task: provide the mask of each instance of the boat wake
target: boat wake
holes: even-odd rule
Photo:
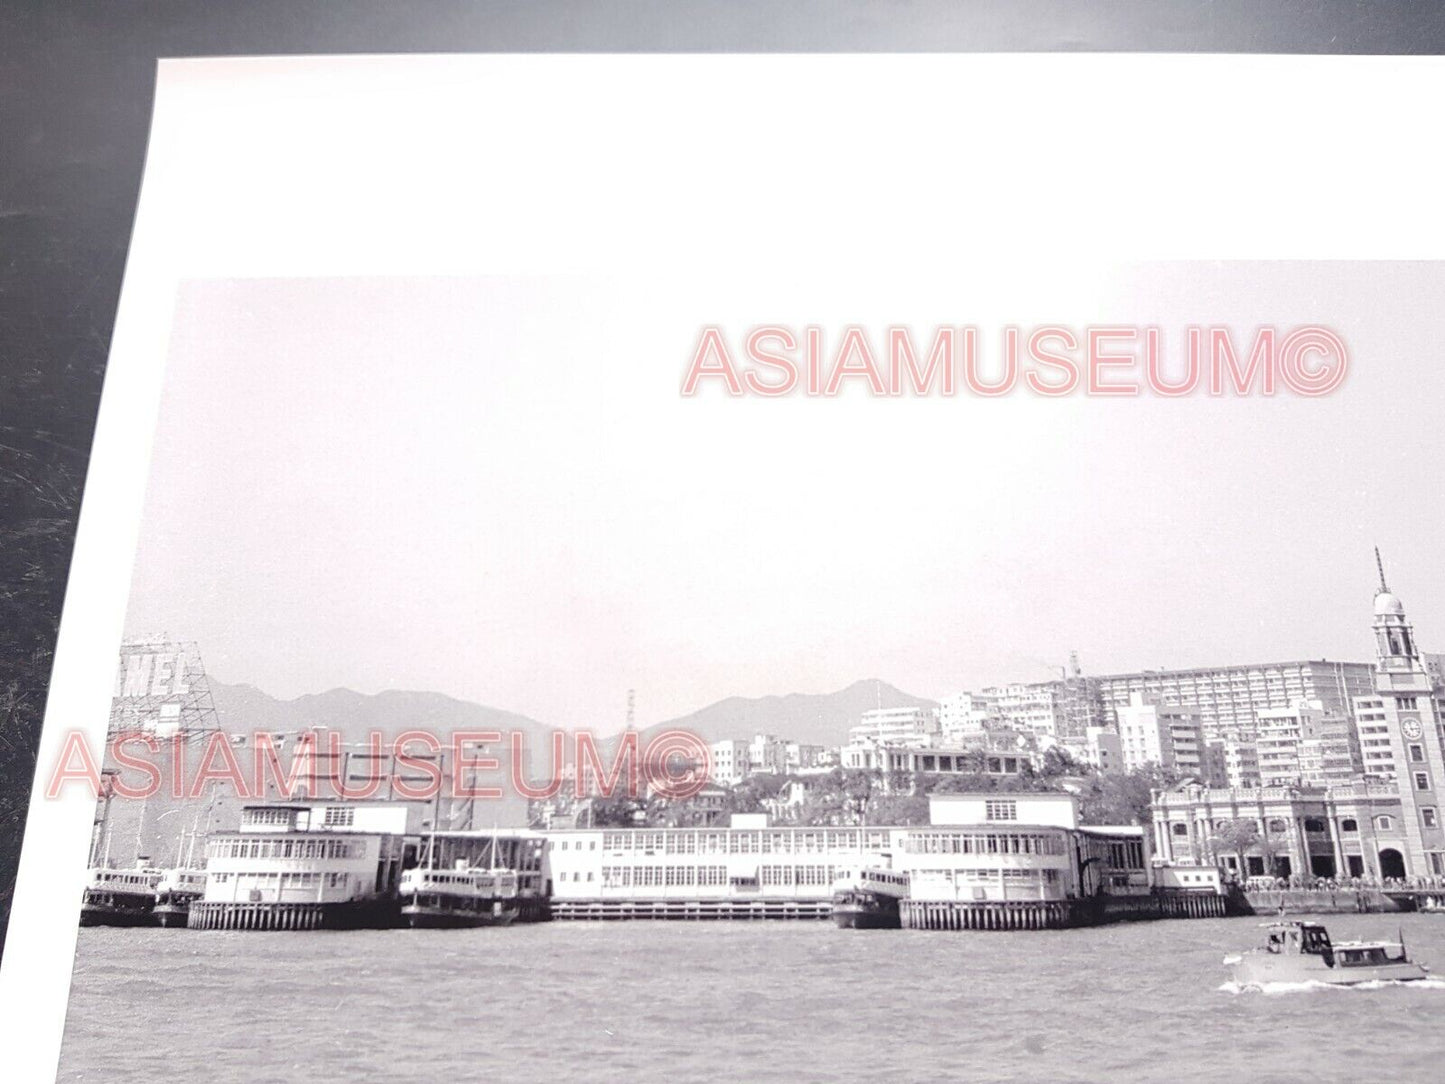
[[[1387,988],[1398,987],[1420,990],[1445,991],[1445,979],[1431,977],[1426,979],[1409,981],[1391,980],[1379,980],[1349,985],[1335,984],[1316,981],[1290,982],[1273,982],[1243,986],[1235,981],[1224,982],[1218,989],[1223,992],[1234,994],[1256,993],[1266,996],[1276,996],[1325,990],[1346,992],[1365,991],[1376,991]]]

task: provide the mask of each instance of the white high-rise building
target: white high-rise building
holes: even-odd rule
[[[933,744],[938,734],[938,714],[936,709],[922,707],[876,708],[862,713],[859,724],[849,730],[849,745],[858,745],[866,743],[923,747]]]
[[[1206,780],[1210,774],[1205,758],[1204,736],[1199,713],[1187,708],[1148,702],[1143,695],[1135,693],[1128,705],[1118,708],[1119,733],[1125,770],[1137,770],[1153,764],[1181,775]]]
[[[1000,722],[997,698],[979,693],[961,692],[941,700],[938,712],[941,742],[950,745],[964,743],[981,738],[991,726]]]
[[[1161,704],[1177,704],[1198,711],[1208,741],[1232,738],[1252,739],[1256,713],[1265,708],[1288,708],[1300,700],[1320,702],[1326,715],[1352,717],[1354,700],[1373,691],[1371,667],[1368,663],[1349,663],[1314,660],[1177,670],[1149,671],[1096,678],[1106,713],[1116,719],[1119,708],[1128,706],[1134,693]]]

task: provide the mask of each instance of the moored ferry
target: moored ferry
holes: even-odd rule
[[[97,867],[90,869],[83,897],[80,918],[80,926],[143,926],[155,924],[155,890],[162,872],[147,866],[142,862],[132,869],[116,869]]]
[[[863,866],[842,869],[833,882],[832,914],[838,928],[863,929],[897,929],[901,927],[900,902],[909,895],[909,878],[906,873],[886,868]]]
[[[510,924],[519,915],[518,876],[515,870],[500,868],[470,868],[460,865],[454,869],[414,868],[403,872],[399,888],[402,917],[414,928],[459,928]]]
[[[1233,965],[1234,981],[1244,989],[1263,989],[1267,984],[1311,982],[1333,985],[1357,985],[1365,983],[1419,981],[1429,977],[1428,968],[1409,960],[1402,940],[1354,941],[1332,943],[1325,927],[1317,923],[1296,921],[1265,924],[1268,935],[1264,946],[1243,953]]]
[[[162,871],[154,890],[154,913],[157,924],[162,927],[185,927],[188,923],[188,917],[191,904],[204,895],[206,876],[205,870],[177,868]]]

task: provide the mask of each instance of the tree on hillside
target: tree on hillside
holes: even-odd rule
[[[1085,774],[1087,770],[1076,762],[1067,750],[1059,746],[1053,746],[1046,750],[1042,759],[1042,765],[1037,774],[1041,777],[1048,778],[1067,775],[1078,775]]]
[[[587,827],[633,827],[647,816],[647,802],[619,793],[607,797],[599,796],[588,800],[585,809],[579,809],[579,820]]]
[[[930,823],[929,801],[925,796],[910,794],[880,794],[871,799],[864,824],[885,826],[908,825],[926,825]]]
[[[940,774],[928,776],[924,783],[925,793],[945,795],[952,794],[985,793],[996,791],[1000,785],[997,777],[978,772],[966,774]]]
[[[1080,819],[1085,824],[1148,825],[1151,819],[1152,791],[1165,789],[1177,783],[1176,776],[1154,765],[1128,772],[1096,774],[1081,796]]]

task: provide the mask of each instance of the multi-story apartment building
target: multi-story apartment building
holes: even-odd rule
[[[932,744],[938,735],[938,713],[936,709],[923,707],[875,708],[862,713],[859,723],[849,730],[849,745],[872,743],[921,747]]]
[[[1354,718],[1354,699],[1373,693],[1373,672],[1370,664],[1317,660],[1133,673],[1096,678],[1108,716],[1116,721],[1119,708],[1127,706],[1135,693],[1162,704],[1176,704],[1198,712],[1207,739],[1253,738],[1256,713],[1262,709],[1288,708],[1298,701],[1318,701],[1324,715]]]
[[[947,744],[962,744],[979,738],[1000,721],[997,698],[979,693],[959,692],[940,701],[938,712],[941,741]]]
[[[1301,701],[1290,707],[1261,709],[1257,714],[1256,740],[1259,781],[1264,786],[1348,782],[1362,773],[1359,744],[1354,724],[1345,716],[1327,717],[1319,701]]]
[[[1206,777],[1213,782],[1234,788],[1257,787],[1260,783],[1258,754],[1255,742],[1248,739],[1226,738],[1206,742]]]
[[[1107,718],[1097,680],[1077,675],[1056,681],[1014,684],[987,688],[980,693],[960,692],[940,702],[939,719],[943,740],[950,743],[968,742],[993,729],[1011,729],[1025,731],[1039,737],[1059,739],[1082,739],[1089,728],[1104,725]]]
[[[983,695],[996,701],[999,727],[1027,731],[1039,737],[1060,738],[1066,733],[1064,705],[1058,682],[1037,684],[1015,684],[984,689]]]
[[[712,743],[710,747],[711,763],[710,779],[715,783],[732,786],[740,782],[751,773],[750,742],[732,739],[726,739]]]
[[[1397,777],[1397,768],[1394,757],[1394,743],[1391,738],[1383,699],[1371,696],[1356,699],[1356,727],[1360,749],[1363,773],[1370,778],[1392,781]]]
[[[1152,702],[1136,692],[1129,704],[1117,709],[1118,726],[1124,769],[1137,770],[1152,765],[1198,779],[1207,779],[1209,775],[1202,724],[1198,712],[1188,708]]]
[[[1076,673],[1055,684],[1058,712],[1058,732],[1061,737],[1072,738],[1084,736],[1090,728],[1105,727],[1109,722],[1100,686],[1097,679]]]
[[[829,752],[826,746],[797,742],[786,742],[785,765],[788,772],[795,773],[820,769],[826,766]],[[836,760],[836,747],[833,751]]]
[[[782,774],[788,770],[788,742],[773,735],[755,734],[748,744],[749,773],[769,773]]]

